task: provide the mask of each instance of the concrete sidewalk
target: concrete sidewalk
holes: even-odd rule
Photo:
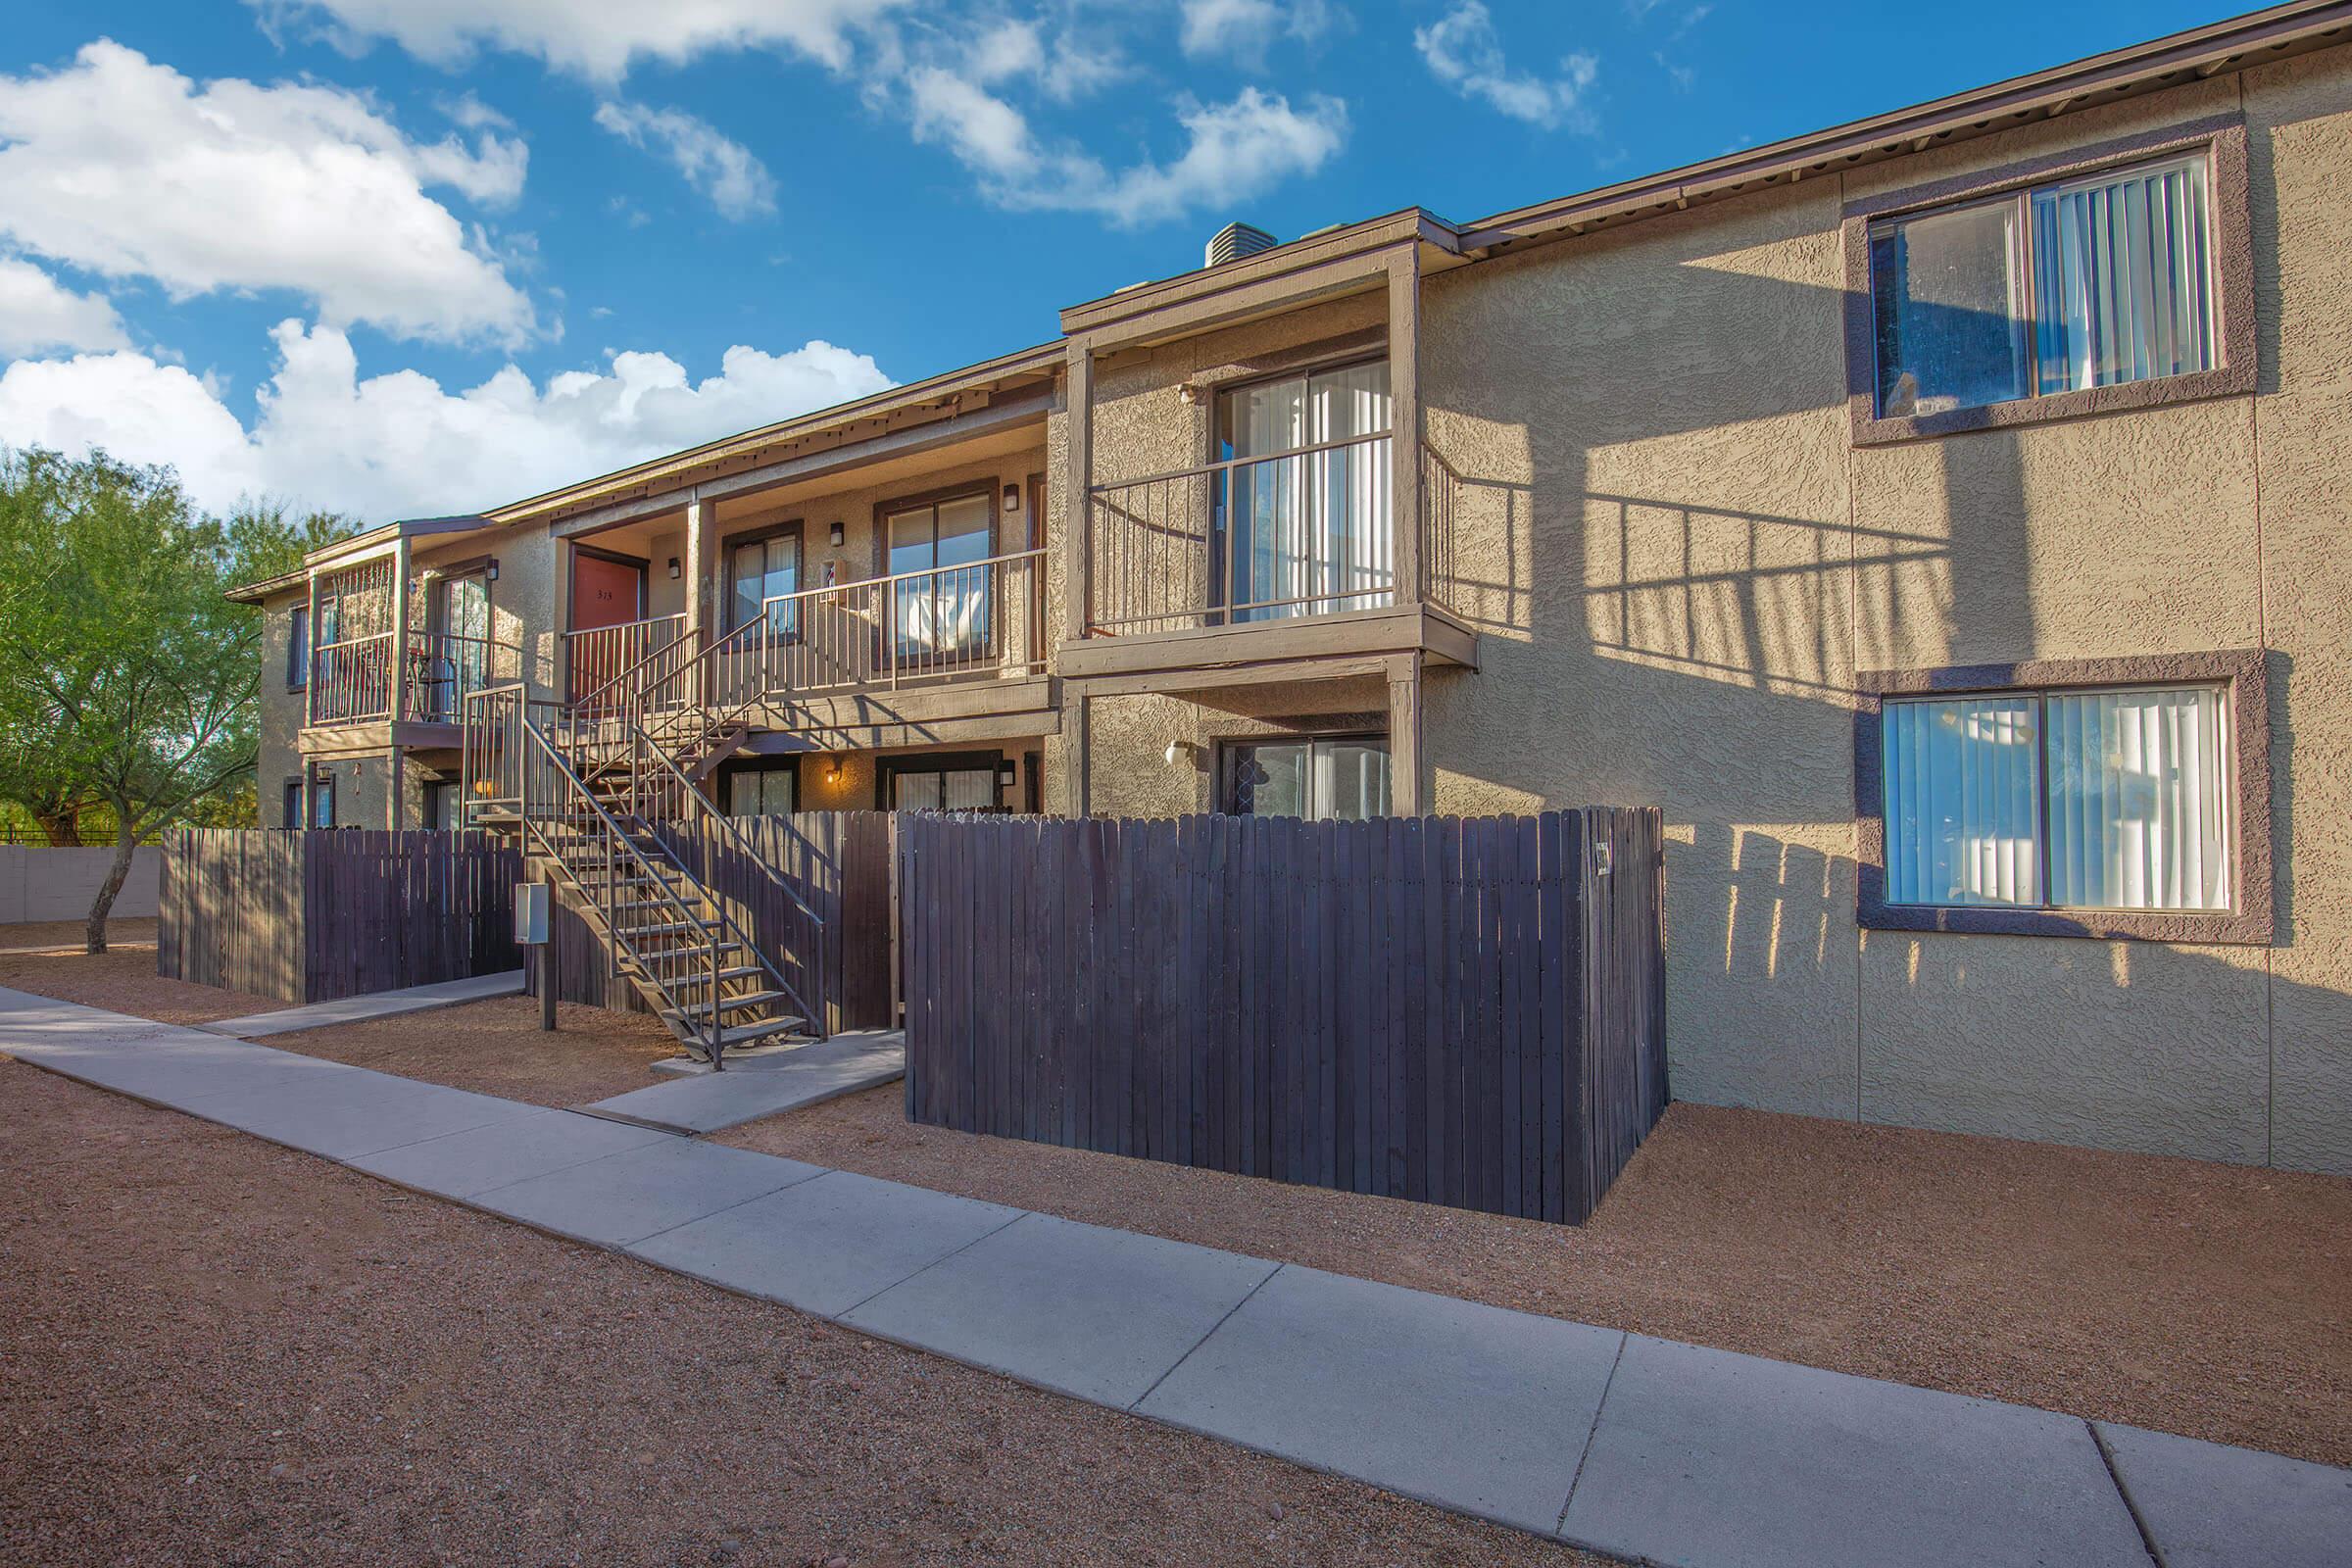
[[[242,1039],[257,1039],[274,1035],[448,1007],[487,999],[521,994],[524,984],[524,971],[518,970],[356,996],[196,1025],[209,1033]]]
[[[63,1074],[258,1134],[420,1190],[1012,1377],[1619,1557],[1697,1568],[2065,1565],[2075,1568],[2341,1568],[2352,1534],[2352,1471],[1567,1322],[995,1205],[683,1138],[604,1118],[533,1107],[0,989],[0,1051]]]
[[[710,1133],[886,1083],[905,1075],[905,1046],[903,1030],[843,1032],[818,1043],[763,1056],[719,1071],[681,1076],[577,1107],[587,1113],[691,1135]]]

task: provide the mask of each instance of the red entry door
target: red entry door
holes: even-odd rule
[[[571,623],[573,632],[587,632],[628,623],[640,619],[646,568],[641,565],[575,551],[573,555]],[[571,696],[578,698],[596,690],[620,671],[621,637],[572,639]]]

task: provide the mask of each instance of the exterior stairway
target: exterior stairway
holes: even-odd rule
[[[722,1068],[729,1054],[806,1044],[822,1038],[822,921],[702,792],[701,781],[750,735],[749,710],[766,696],[741,633],[710,648],[694,649],[684,637],[573,703],[533,700],[520,683],[470,694],[465,702],[463,795],[467,824],[514,835],[528,860],[596,936],[613,972],[627,980],[689,1054]],[[695,845],[701,863],[724,860],[760,869],[782,893],[805,981],[796,985],[678,851]]]

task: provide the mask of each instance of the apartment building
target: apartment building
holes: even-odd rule
[[[719,708],[690,762],[722,810],[945,808],[1107,814],[1516,812],[1590,802],[1661,804],[1667,819],[1671,1089],[1708,1102],[2311,1169],[2352,1171],[2352,565],[2344,458],[2352,408],[2352,4],[2296,4],[1707,163],[1460,224],[1416,208],[1260,248],[1230,232],[1213,264],[1067,309],[1043,346],[466,517],[389,525],[321,553],[300,575],[242,591],[266,608],[264,820],[386,826],[456,821],[466,694],[513,682],[591,714],[619,692]]]

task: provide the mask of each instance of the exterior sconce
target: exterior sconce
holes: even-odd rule
[[[486,564],[484,570],[485,580],[496,581],[499,576],[499,563],[494,559]]]
[[[829,543],[833,546],[839,547],[845,543],[845,531],[843,521],[835,520],[829,525],[828,534]]]
[[[1007,514],[1017,513],[1020,509],[1020,487],[1016,484],[1008,483],[1003,486],[1003,511]]]
[[[828,784],[838,784],[840,780],[842,771],[842,764],[839,759],[835,758],[827,761],[825,768],[825,776]]]
[[[1163,760],[1170,766],[1177,765],[1180,761],[1192,763],[1197,766],[1203,750],[1198,742],[1179,739],[1170,742],[1163,753]]]
[[[681,575],[681,567],[680,559],[676,557],[671,557],[666,559],[667,576],[672,580],[678,580]]]
[[[1178,385],[1177,391],[1182,403],[1189,407],[1199,406],[1202,401],[1202,389],[1196,383],[1188,381]]]

